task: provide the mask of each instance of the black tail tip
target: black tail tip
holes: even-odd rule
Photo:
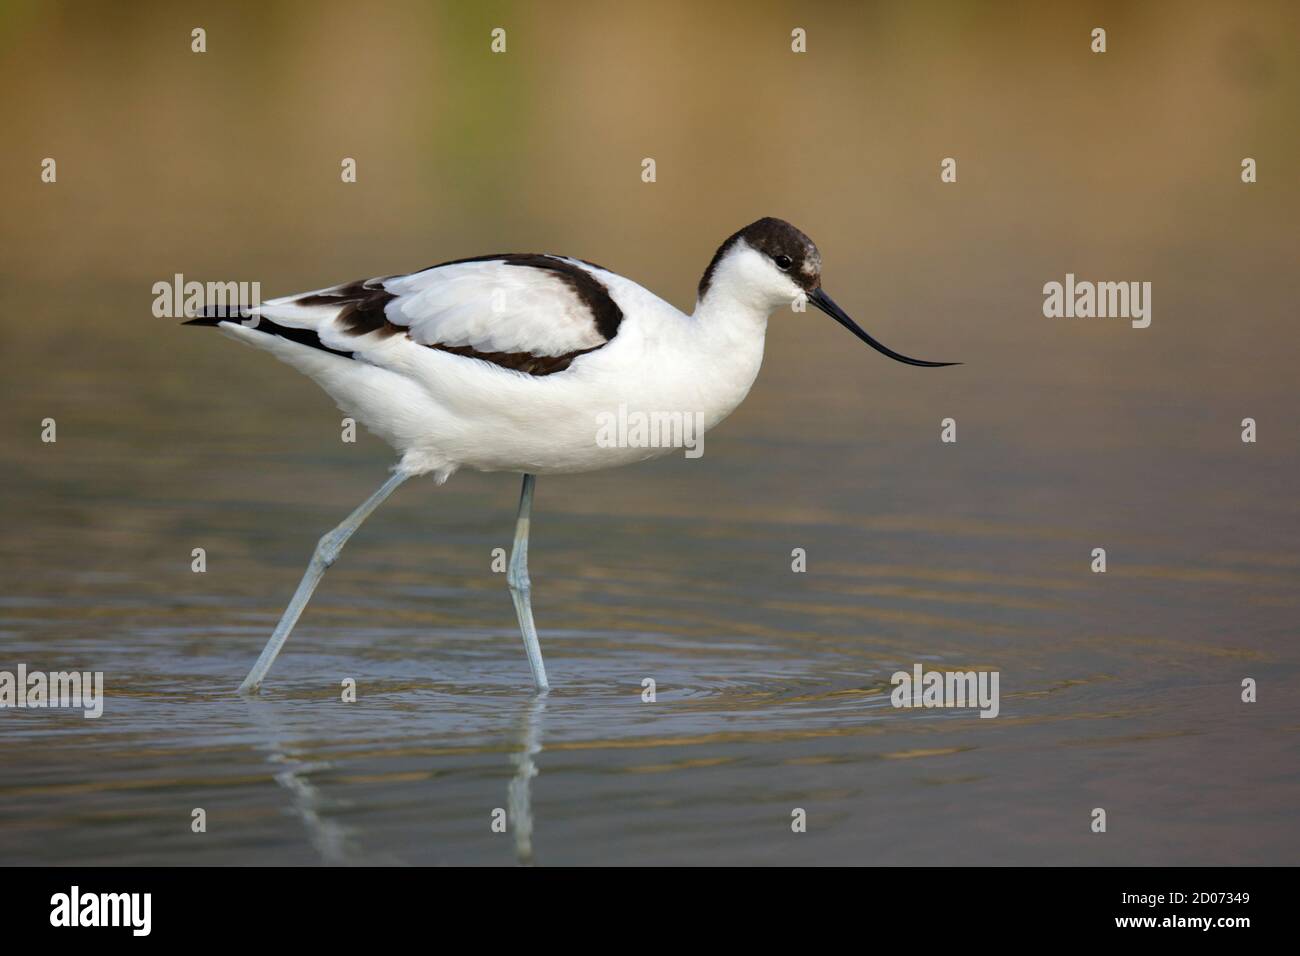
[[[205,306],[199,315],[184,321],[183,325],[215,326],[224,321],[244,321],[251,317],[252,306],[247,305],[229,306],[218,306]]]

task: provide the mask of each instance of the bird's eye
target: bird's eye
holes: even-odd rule
[[[778,268],[783,271],[787,271],[791,268],[793,261],[790,257],[782,254],[774,257],[774,261]]]

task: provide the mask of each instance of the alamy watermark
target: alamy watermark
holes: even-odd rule
[[[50,925],[54,927],[129,927],[135,937],[148,936],[151,931],[151,893],[102,893],[82,892],[79,886],[73,885],[68,893],[56,893],[51,898]]]
[[[1043,287],[1044,303],[1042,309],[1045,317],[1054,318],[1129,318],[1134,329],[1150,327],[1152,315],[1152,285],[1151,281],[1107,282],[1076,281],[1074,273],[1066,273],[1065,282],[1049,281]]]
[[[176,273],[170,282],[165,280],[155,282],[151,290],[155,298],[152,306],[153,316],[160,318],[192,318],[207,314],[226,316],[233,320],[250,318],[247,309],[261,305],[260,281],[199,282],[194,280],[186,281],[182,273]]]
[[[0,671],[0,708],[78,708],[83,710],[83,718],[96,719],[103,714],[103,672],[28,671],[26,664],[19,663],[16,672]]]
[[[894,708],[980,708],[980,718],[996,718],[1000,711],[999,685],[1000,671],[924,671],[921,663],[915,663],[910,674],[906,671],[897,671],[891,677],[891,684],[896,685],[890,696]]]
[[[617,413],[605,411],[596,414],[597,429],[595,439],[599,448],[683,448],[685,457],[690,459],[702,457],[704,447],[704,412],[662,411],[629,411],[626,403],[620,403]]]

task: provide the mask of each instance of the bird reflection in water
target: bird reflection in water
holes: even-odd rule
[[[258,749],[266,753],[266,760],[274,769],[273,780],[291,795],[292,812],[304,825],[309,841],[325,865],[342,865],[359,862],[354,831],[326,815],[328,810],[339,808],[337,801],[327,800],[311,779],[312,775],[334,767],[331,762],[303,760],[289,736],[273,701],[246,696],[243,701],[259,732]],[[542,720],[546,705],[546,695],[530,696],[520,713],[517,729],[518,749],[511,754],[510,761],[516,768],[507,787],[507,821],[514,840],[516,860],[522,865],[534,864],[531,783],[539,771],[534,757],[542,750]]]
[[[523,710],[520,725],[520,749],[510,758],[517,768],[508,786],[507,797],[507,816],[514,836],[516,857],[521,865],[531,865],[534,861],[532,840],[534,824],[531,801],[531,781],[539,772],[533,757],[542,750],[541,738],[542,720],[546,705],[546,694],[530,698]]]
[[[320,791],[310,779],[311,775],[330,768],[332,764],[320,761],[305,761],[296,756],[294,746],[286,741],[285,728],[277,714],[276,702],[244,697],[244,701],[264,740],[256,746],[267,753],[267,761],[275,768],[274,781],[290,793],[293,813],[303,822],[310,843],[326,865],[340,865],[348,863],[353,855],[352,831],[338,822],[322,815],[325,801]]]

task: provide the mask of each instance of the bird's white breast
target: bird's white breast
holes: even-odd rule
[[[569,370],[538,378],[431,351],[411,355],[411,374],[430,392],[438,411],[427,418],[424,438],[416,442],[412,460],[423,454],[482,470],[525,471],[536,474],[579,472],[617,466],[669,454],[685,454],[673,444],[649,446],[639,442],[635,430],[624,429],[610,444],[609,422],[637,421],[637,415],[662,423],[682,419],[685,429],[710,430],[731,412],[747,394],[761,364],[763,341],[761,333],[721,342],[690,317],[624,279],[627,288],[610,288],[625,314],[617,335],[606,345],[575,360]]]

